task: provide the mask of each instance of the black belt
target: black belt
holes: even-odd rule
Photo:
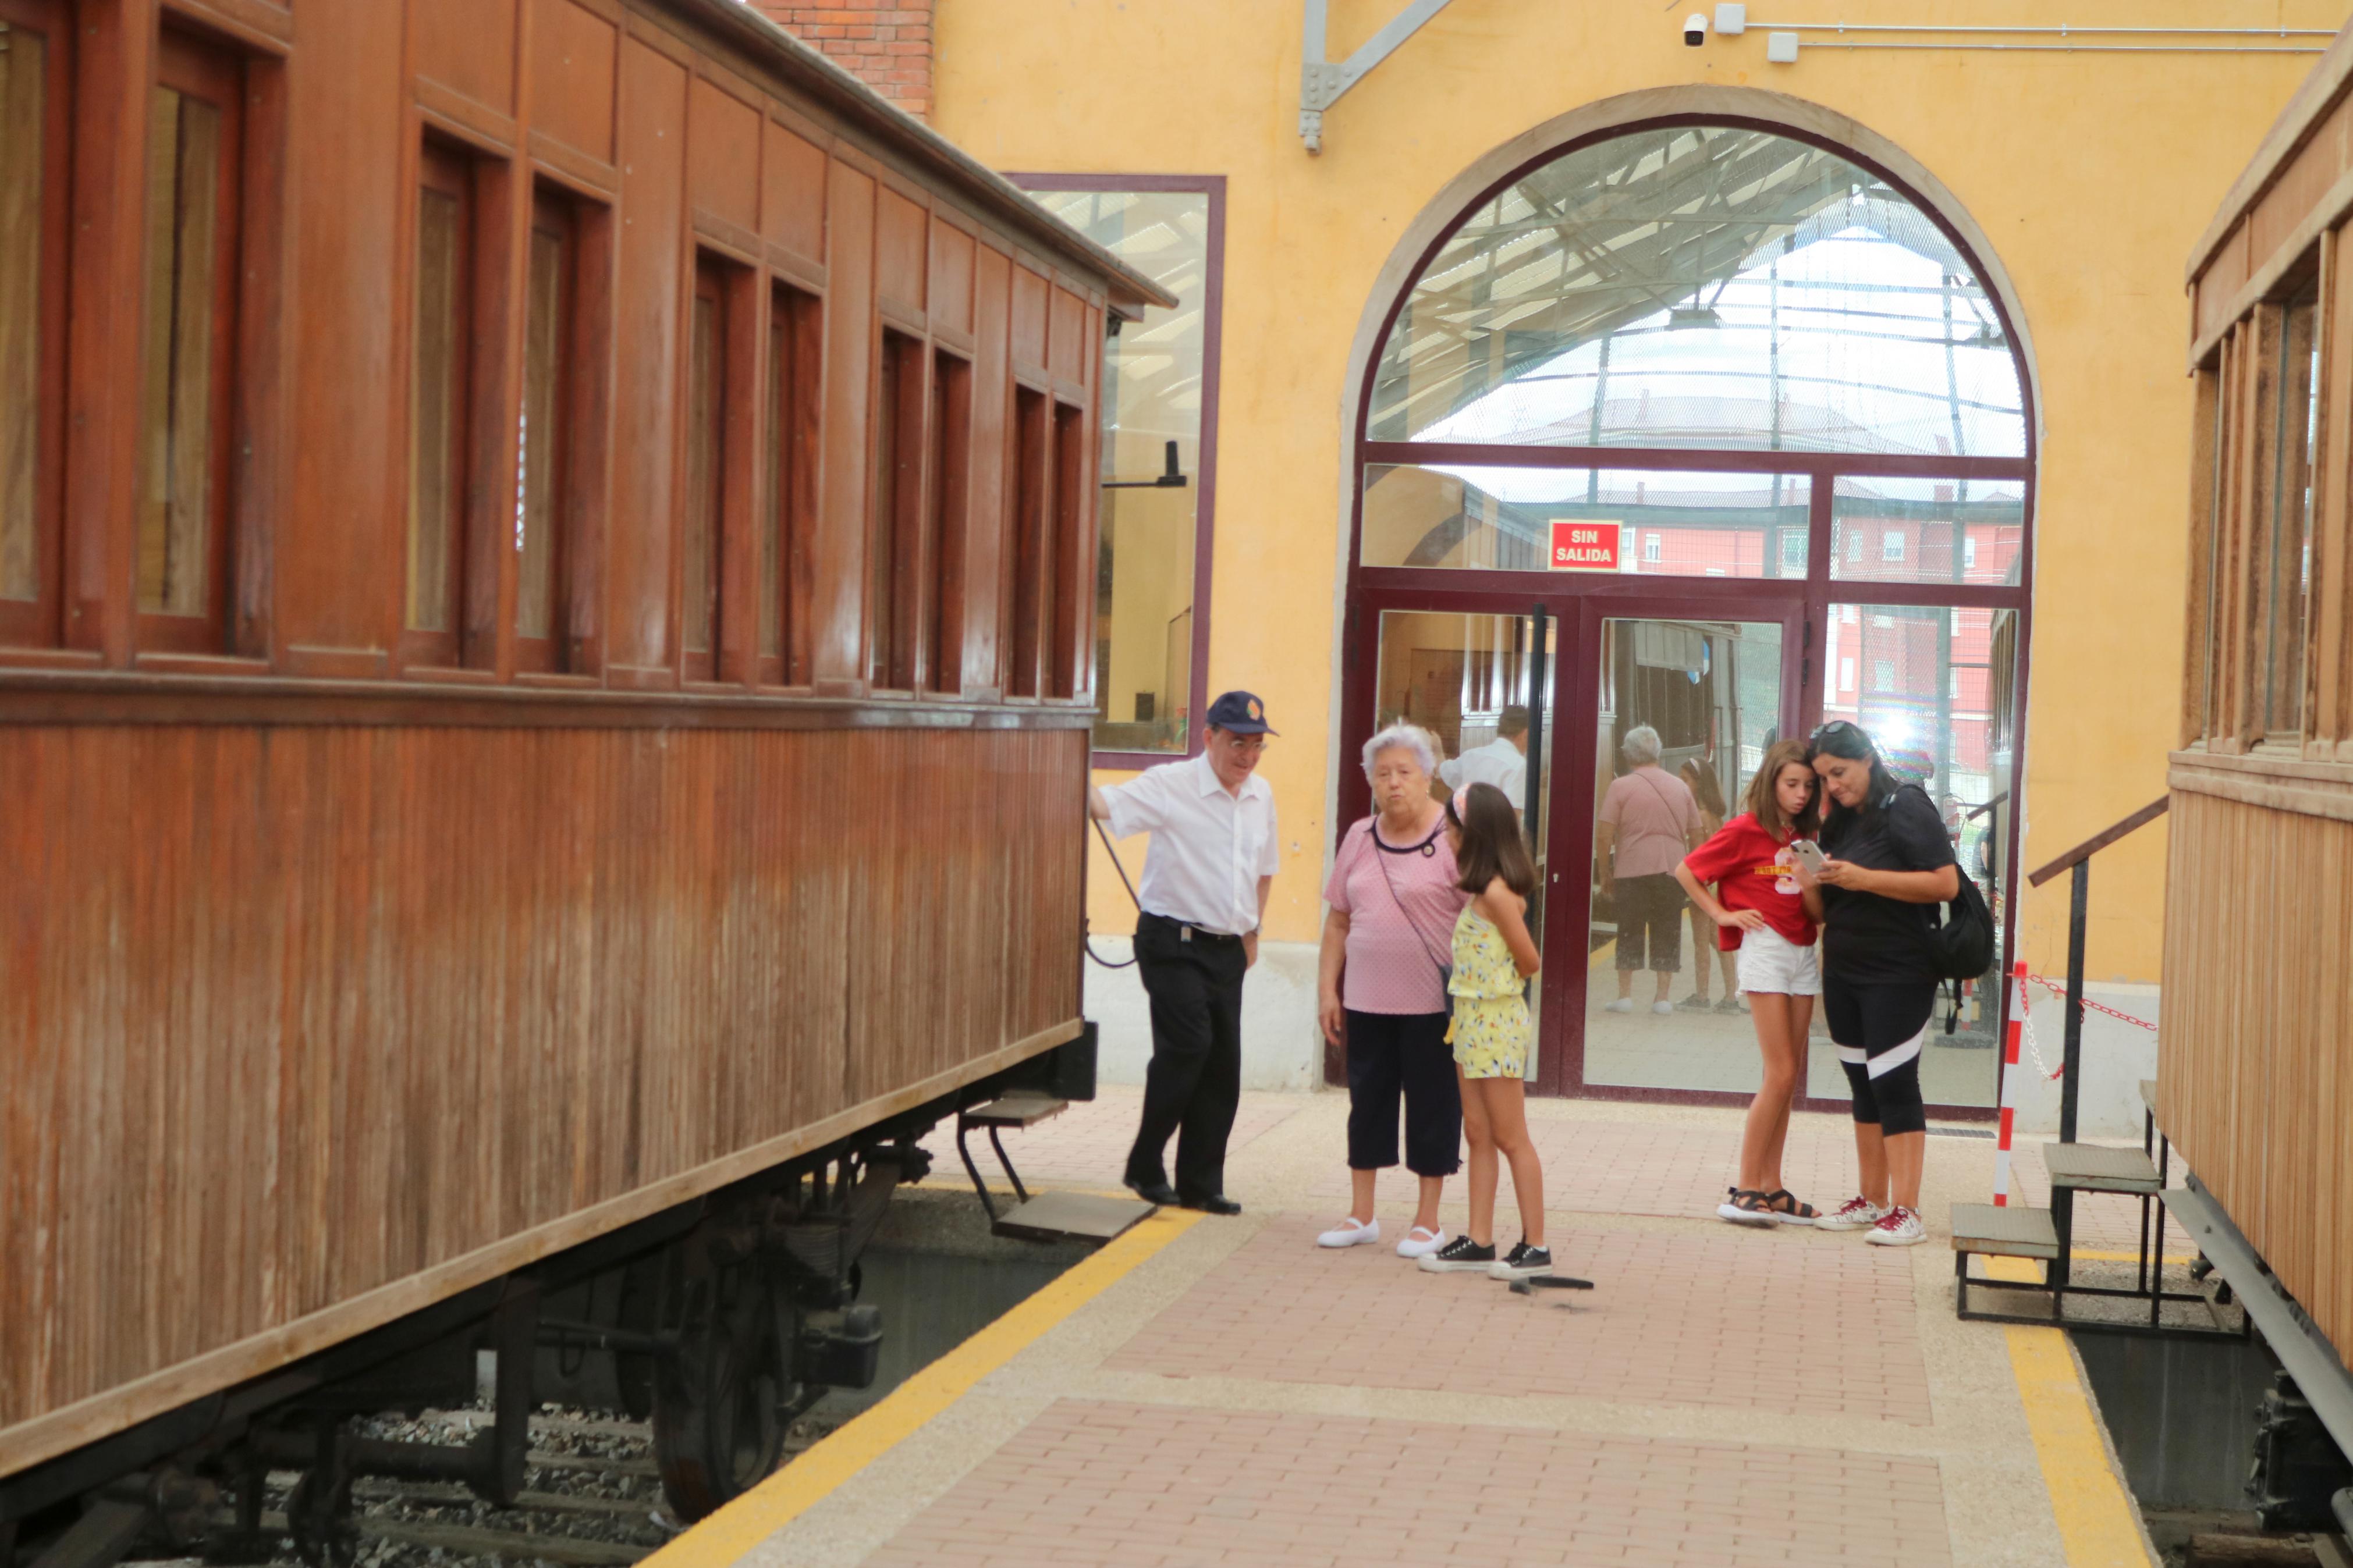
[[[1240,943],[1243,937],[1214,931],[1169,917],[1145,912],[1140,916],[1141,921],[1152,922],[1175,928],[1179,933],[1179,941],[1190,942],[1197,940],[1211,943]]]

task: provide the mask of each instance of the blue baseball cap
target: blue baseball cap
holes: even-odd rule
[[[1234,689],[1219,696],[1209,707],[1206,718],[1208,727],[1240,734],[1277,734],[1266,721],[1263,704],[1254,694]]]

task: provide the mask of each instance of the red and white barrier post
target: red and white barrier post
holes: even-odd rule
[[[2005,1028],[2003,1062],[1994,1183],[1994,1205],[2006,1207],[2010,1186],[2012,1136],[2018,1087],[2022,1076],[2020,1071],[2020,1049],[2027,1006],[2027,963],[2021,959],[2012,965],[2010,1010]]]

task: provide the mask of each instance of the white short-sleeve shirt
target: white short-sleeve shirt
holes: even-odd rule
[[[1512,741],[1499,737],[1486,744],[1472,749],[1440,764],[1440,778],[1457,793],[1475,783],[1486,783],[1500,788],[1514,809],[1523,809],[1527,765],[1525,756]]]
[[[1232,794],[1219,780],[1207,754],[1152,767],[1127,784],[1103,787],[1113,835],[1118,837],[1151,832],[1138,897],[1145,911],[1217,932],[1240,936],[1259,926],[1258,881],[1280,868],[1272,788],[1254,773]]]

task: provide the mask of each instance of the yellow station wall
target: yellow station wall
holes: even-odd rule
[[[1269,916],[1271,939],[1313,941],[1327,845],[1339,660],[1335,631],[1349,356],[1381,270],[1408,225],[1463,170],[1499,145],[1567,111],[1638,89],[1689,84],[1760,88],[1831,109],[1891,142],[1937,178],[1986,236],[2021,307],[2039,385],[2041,427],[2023,862],[2029,868],[2163,793],[2179,692],[2190,412],[2183,270],[2188,248],[2316,56],[1804,50],[1795,66],[1767,64],[1762,29],[1687,48],[1679,24],[1698,0],[1666,7],[1628,0],[1455,0],[1327,114],[1323,153],[1311,157],[1297,136],[1299,0],[938,0],[934,124],[990,166],[1041,172],[1225,174],[1229,183],[1209,692],[1243,685],[1262,694],[1282,734],[1261,764],[1277,792],[1285,858]],[[2166,848],[2161,823],[2098,858],[2089,969],[2094,979],[2158,979]],[[2107,0],[2068,11],[2071,25],[2336,27],[2344,9],[2307,0],[2225,5]],[[1841,0],[1807,21],[2045,24],[2061,18],[2046,7]],[[2067,903],[2063,879],[2022,906],[2022,952],[2044,973],[2063,960]],[[1332,0],[1329,58],[1338,60],[1395,12],[1403,0]],[[1095,930],[1132,930],[1125,896],[1098,847],[1090,881]],[[1142,842],[1122,847],[1133,872]]]

